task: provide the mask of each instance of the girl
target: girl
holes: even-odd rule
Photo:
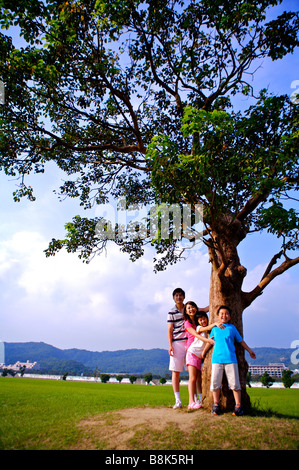
[[[188,384],[189,402],[188,409],[191,410],[200,408],[201,404],[195,402],[196,390],[197,388],[201,389],[201,359],[188,351],[189,346],[193,343],[195,337],[200,339],[202,341],[213,345],[214,341],[210,338],[206,338],[198,333],[196,331],[197,323],[196,316],[198,313],[198,308],[196,304],[192,301],[188,301],[184,307],[183,316],[185,320],[184,326],[187,334],[187,343],[186,347],[187,351],[186,358],[186,364],[188,368],[189,378]]]

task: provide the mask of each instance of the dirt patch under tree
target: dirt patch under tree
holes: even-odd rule
[[[171,408],[155,407],[141,407],[114,411],[83,420],[78,423],[80,434],[79,442],[73,448],[79,450],[155,450],[198,450],[217,449],[221,450],[236,449],[256,449],[260,450],[293,449],[296,444],[295,436],[298,436],[298,420],[286,420],[273,417],[259,417],[255,416],[235,417],[228,413],[218,416],[212,416],[210,412],[204,409],[188,412],[186,406],[176,411]]]

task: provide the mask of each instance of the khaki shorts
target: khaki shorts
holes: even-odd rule
[[[174,352],[173,356],[170,356],[169,366],[169,370],[173,371],[182,372],[184,365],[185,367],[186,361],[186,345],[187,341],[174,341],[172,344]]]
[[[238,363],[220,364],[216,363],[212,365],[211,383],[210,390],[213,391],[218,390],[222,385],[223,372],[225,372],[227,378],[228,384],[231,390],[241,390],[239,378]]]

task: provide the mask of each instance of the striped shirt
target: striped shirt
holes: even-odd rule
[[[175,341],[185,341],[187,338],[186,332],[184,328],[184,321],[183,315],[178,309],[175,305],[168,313],[167,322],[173,324],[172,340]]]

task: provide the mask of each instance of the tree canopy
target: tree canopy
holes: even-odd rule
[[[298,248],[298,214],[291,203],[298,186],[298,109],[287,96],[272,96],[264,90],[256,98],[256,103],[243,113],[232,108],[231,99],[239,94],[254,96],[250,78],[263,58],[280,59],[298,47],[299,16],[297,12],[286,11],[273,18],[267,16],[273,7],[282,3],[276,0],[251,1],[183,0],[162,1],[118,0],[39,0],[23,1],[1,0],[1,26],[8,31],[1,33],[0,74],[5,86],[6,105],[0,107],[1,132],[0,141],[1,166],[7,174],[20,177],[20,186],[13,196],[17,200],[24,196],[34,199],[33,189],[26,185],[26,174],[44,172],[50,160],[69,176],[60,189],[60,195],[78,198],[84,207],[105,203],[112,197],[125,196],[127,203],[152,204],[160,203],[203,204],[205,232],[202,240],[209,247],[214,268],[221,274],[227,274],[230,256],[225,248],[224,232],[238,244],[250,232],[266,229],[281,239],[281,250],[274,255],[258,288],[246,302],[250,303],[273,278],[299,261],[289,257],[289,252]],[[79,251],[85,260],[105,247],[107,241],[95,237],[98,218],[91,219],[77,216],[68,225],[65,240],[52,240],[47,251],[48,256],[65,246],[68,251]],[[142,255],[144,242],[152,243],[164,257],[158,261],[157,269],[162,269],[181,255],[175,248],[178,240],[167,238],[127,240],[117,236],[115,241],[134,259]],[[283,257],[284,261],[275,271],[272,267]],[[15,44],[15,32],[23,39]]]

